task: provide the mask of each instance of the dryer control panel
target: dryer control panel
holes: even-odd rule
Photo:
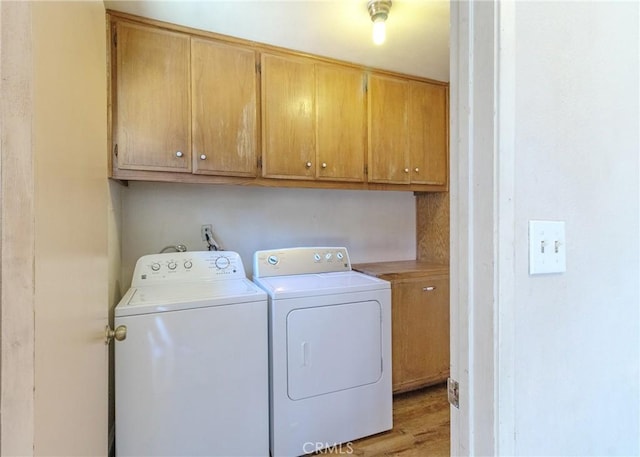
[[[351,265],[346,247],[299,247],[297,248],[287,248],[270,250],[256,251],[254,255],[254,277],[261,277],[338,272],[351,271]]]
[[[132,281],[132,287],[155,283],[184,282],[246,278],[245,272],[242,261],[238,253],[230,251],[189,251],[181,252],[145,255],[137,260]]]

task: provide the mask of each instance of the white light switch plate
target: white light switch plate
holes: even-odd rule
[[[566,271],[566,254],[565,221],[529,221],[529,274],[532,275],[554,273],[561,273]]]

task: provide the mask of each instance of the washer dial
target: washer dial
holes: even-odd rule
[[[226,257],[222,256],[217,258],[216,257],[215,264],[218,269],[223,269],[227,268],[230,264],[230,260]]]

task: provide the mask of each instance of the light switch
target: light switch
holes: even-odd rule
[[[566,271],[566,254],[565,225],[565,221],[529,221],[529,274],[532,275],[554,273],[561,273]]]

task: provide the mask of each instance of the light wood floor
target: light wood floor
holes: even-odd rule
[[[449,427],[450,421],[446,385],[444,384],[394,396],[393,408],[393,430],[352,442],[352,456],[379,456],[424,457],[450,456],[450,432]],[[339,452],[324,452],[320,451],[319,454],[339,454]],[[347,448],[343,446],[342,452],[344,455]]]

